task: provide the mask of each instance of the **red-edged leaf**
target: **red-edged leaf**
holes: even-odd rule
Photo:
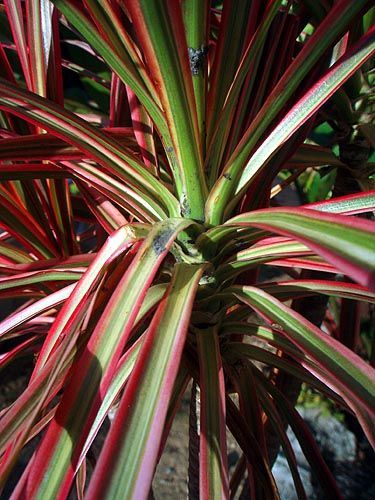
[[[199,473],[200,477],[199,488],[201,498],[228,498],[229,494],[228,466],[227,461],[225,391],[224,376],[220,352],[219,341],[216,328],[196,333],[199,359],[200,373],[199,383],[200,387],[200,432]]]
[[[318,293],[356,300],[366,301],[370,303],[375,303],[375,293],[369,292],[365,287],[356,284],[336,281],[314,280],[301,280],[297,279],[292,281],[284,281],[276,283],[267,283],[258,286],[260,288],[283,301],[296,298],[312,295]]]
[[[147,498],[158,456],[169,400],[171,396],[184,344],[195,294],[203,269],[202,265],[193,266],[184,264],[177,264],[173,276],[172,281],[159,306],[147,332],[137,361],[127,385],[114,421],[99,460],[94,477],[89,489],[88,498],[95,499],[104,496],[115,499],[126,498]]]
[[[74,114],[46,99],[41,98],[31,93],[12,86],[4,79],[0,79],[0,108],[5,109],[52,132],[58,137],[86,152],[91,158],[99,162],[110,173],[114,174],[130,186],[135,185],[142,191],[149,194],[153,193],[154,199],[163,200],[171,210],[171,214],[175,215],[179,214],[177,201],[166,187],[151,174],[131,152],[125,150],[114,140],[106,136],[102,132]]]
[[[281,208],[279,209],[269,209],[256,211],[240,215],[228,221],[227,225],[250,226],[264,228],[295,239],[303,243],[336,267],[340,271],[347,274],[355,280],[375,291],[375,223],[354,217],[319,212],[302,208]]]
[[[356,413],[370,441],[375,444],[375,433],[374,422],[375,388],[374,379],[375,371],[358,356],[339,342],[325,334],[301,315],[280,302],[274,297],[255,287],[242,287],[241,291],[235,294],[239,299],[253,308],[273,324],[278,326],[294,344],[311,357],[320,368],[327,372],[328,377],[324,382],[338,393]],[[310,367],[311,371],[319,378],[320,374]]]
[[[140,45],[144,53],[146,62],[153,79],[157,84],[160,98],[165,113],[172,142],[166,150],[170,165],[174,172],[177,190],[179,195],[182,214],[200,220],[204,219],[204,201],[206,193],[205,177],[203,171],[202,151],[199,142],[199,129],[195,104],[195,100],[181,8],[178,2],[167,2],[163,4],[163,9],[156,0],[132,0],[127,4]]]
[[[65,390],[62,400],[38,450],[27,484],[27,495],[44,495],[48,490],[48,495],[63,499],[69,491],[80,455],[91,426],[100,407],[101,401],[111,382],[118,362],[146,293],[160,265],[177,235],[193,222],[188,220],[178,219],[170,219],[164,222],[156,224],[143,243],[111,297],[95,327],[86,348],[75,364],[71,374],[71,382]],[[75,439],[70,438],[74,433]]]
[[[223,174],[219,179],[212,190],[206,204],[206,216],[212,225],[221,221],[225,212],[230,212],[239,197],[250,184],[254,180],[258,179],[260,173],[266,169],[269,161],[281,147],[332,95],[375,51],[375,27],[365,34],[355,47],[335,64],[290,110],[255,151],[244,168],[242,163],[245,153],[249,149],[244,138],[245,147],[240,151],[234,151],[233,156]],[[255,146],[256,140],[253,135],[248,144]],[[232,202],[230,197],[236,195]]]
[[[304,208],[308,208],[320,211],[334,213],[342,213],[348,215],[363,213],[375,210],[375,190],[374,190],[363,193],[357,193],[340,197],[337,197],[329,200],[312,203],[304,206]]]

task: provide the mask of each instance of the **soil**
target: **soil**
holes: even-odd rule
[[[156,500],[183,498],[187,498],[188,490],[188,483],[187,479],[188,467],[188,449],[189,427],[189,401],[190,391],[188,390],[182,402],[180,409],[177,413],[167,441],[165,449],[157,468],[153,483],[153,493]],[[239,455],[239,447],[230,432],[227,433],[228,455],[228,463],[231,473],[233,465],[237,462]]]
[[[157,468],[153,483],[153,489],[154,497],[158,500],[169,498],[187,498],[187,484],[188,456],[188,441],[187,437],[189,434],[189,403],[187,398],[183,400],[180,410],[177,413],[167,441],[166,447]]]

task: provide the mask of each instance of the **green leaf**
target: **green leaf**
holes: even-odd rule
[[[206,114],[207,72],[208,42],[208,35],[210,8],[210,2],[207,0],[184,0],[182,4],[186,38],[189,54],[190,65],[192,70],[192,77],[200,136],[200,141],[204,154],[206,139]]]

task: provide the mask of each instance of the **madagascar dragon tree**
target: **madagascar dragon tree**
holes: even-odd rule
[[[306,496],[286,429],[290,424],[327,498],[340,498],[340,492],[307,427],[295,408],[295,393],[303,382],[357,419],[370,443],[374,445],[374,347],[360,357],[356,332],[360,309],[356,306],[347,325],[345,313],[333,315],[330,307],[347,310],[347,304],[375,303],[375,190],[370,189],[375,165],[368,160],[374,143],[372,55],[375,49],[374,9],[367,0],[223,0],[3,0],[0,4],[0,302],[18,299],[13,311],[0,322],[0,368],[5,374],[24,358],[31,373],[23,393],[0,413],[0,485],[4,487],[25,446],[33,439],[34,451],[14,490],[12,499],[66,499],[75,487],[78,498],[101,499],[148,498],[156,468],[181,401],[191,386],[190,470],[189,498],[230,498],[242,489],[244,498],[279,498],[271,467],[281,444],[300,500]],[[306,172],[322,172],[333,171],[332,184],[321,200],[291,207],[280,201],[279,193],[292,188]],[[92,473],[86,474],[93,442],[110,412],[114,416]],[[228,474],[227,429],[232,433],[242,453],[234,469]],[[338,133],[327,147],[314,140],[314,130],[325,122]],[[354,180],[342,195],[336,198],[335,177]],[[368,153],[344,156],[358,140]]]

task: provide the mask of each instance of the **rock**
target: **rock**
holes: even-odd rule
[[[373,480],[375,457],[373,453],[364,460],[360,460],[357,456],[358,444],[355,435],[340,422],[332,416],[325,416],[319,408],[310,409],[298,408],[299,412],[312,431],[323,457],[334,476],[345,500],[369,500],[375,498],[375,484]],[[295,453],[298,467],[308,500],[326,500],[325,496],[316,480],[293,432],[288,428],[287,433]],[[273,473],[277,482],[282,500],[297,500],[293,481],[286,458],[281,450],[273,468]]]
[[[277,483],[281,500],[297,500],[297,496],[292,478],[286,458],[280,454],[273,467],[272,471]],[[312,498],[314,490],[311,481],[311,475],[310,470],[299,466],[298,468],[303,486],[304,486],[307,497]]]

